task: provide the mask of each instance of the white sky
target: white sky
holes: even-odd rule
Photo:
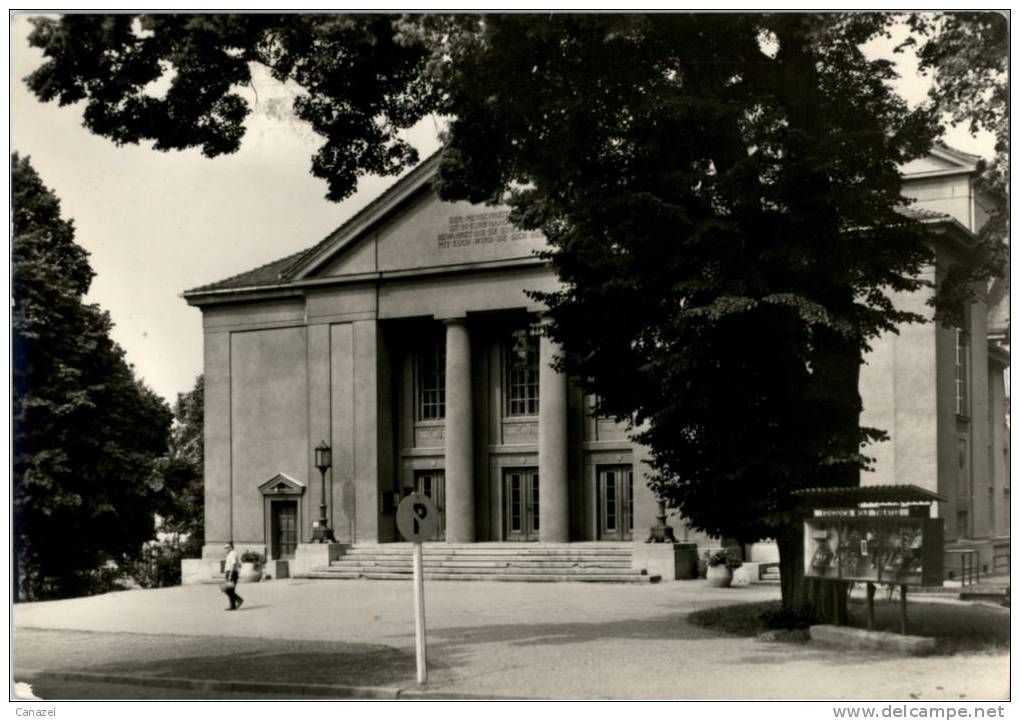
[[[82,104],[60,108],[56,103],[42,104],[28,90],[21,80],[42,62],[41,52],[27,45],[29,26],[26,15],[14,15],[11,24],[11,149],[30,159],[46,185],[61,199],[63,216],[75,220],[77,242],[90,252],[95,278],[88,298],[110,312],[115,325],[113,335],[142,379],[171,403],[179,392],[189,390],[202,370],[202,333],[200,312],[179,298],[184,290],[233,275],[313,245],[395,181],[391,178],[363,178],[355,195],[340,205],[325,201],[326,184],[310,175],[310,158],[321,142],[306,126],[278,112],[281,100],[287,108],[292,93],[265,76],[255,78],[255,91],[244,90],[255,109],[239,153],[210,160],[197,151],[160,153],[144,145],[118,147],[81,127]],[[435,122],[426,119],[408,136],[424,158],[438,147]],[[964,132],[953,132],[947,139],[950,145],[965,151],[989,155],[993,144],[989,137],[973,139]],[[900,92],[915,102],[923,97],[926,85],[915,77],[916,68],[903,65]]]

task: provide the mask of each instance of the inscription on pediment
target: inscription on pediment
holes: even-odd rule
[[[442,232],[437,235],[437,245],[440,250],[453,250],[473,246],[524,240],[541,240],[543,236],[539,231],[527,231],[514,228],[508,220],[509,211],[492,211],[483,213],[466,215],[453,215],[449,217],[446,232]]]

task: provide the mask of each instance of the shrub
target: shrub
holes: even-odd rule
[[[139,585],[144,588],[153,588],[180,585],[181,581],[181,559],[188,556],[185,549],[180,543],[172,541],[154,541],[145,545],[139,559],[130,567],[130,576]]]
[[[739,549],[735,547],[727,547],[711,553],[706,553],[707,558],[706,562],[708,566],[712,567],[717,566],[726,566],[732,570],[741,566],[742,562]]]
[[[241,555],[241,563],[251,563],[258,566],[262,566],[266,558],[261,553],[251,550],[246,550]]]

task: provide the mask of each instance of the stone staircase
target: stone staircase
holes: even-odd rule
[[[522,543],[484,543],[462,544],[434,542],[423,544],[423,576],[429,580],[455,580],[552,582],[653,583],[661,578],[632,568],[631,543],[576,543],[554,544]],[[402,580],[412,579],[412,546],[409,542],[351,546],[342,556],[325,567],[313,569],[300,575],[307,578]]]
[[[781,583],[780,566],[778,562],[774,563],[767,563],[762,565],[760,570],[761,574],[759,578],[759,583],[764,583],[777,585]]]

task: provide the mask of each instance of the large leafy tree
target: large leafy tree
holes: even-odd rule
[[[441,169],[445,192],[457,197],[506,197],[515,223],[544,231],[564,290],[542,296],[550,308],[553,335],[564,344],[563,366],[598,395],[604,413],[636,421],[660,471],[653,489],[704,531],[749,542],[771,536],[780,543],[787,603],[794,604],[801,543],[794,489],[855,484],[867,461],[861,450],[884,433],[860,426],[859,368],[870,339],[916,317],[895,309],[888,292],[918,290],[920,266],[931,258],[923,234],[896,210],[903,203],[897,166],[929,148],[934,127],[925,111],[910,112],[885,84],[894,71],[888,62],[866,59],[859,46],[885,29],[884,16],[781,15],[553,16],[539,25],[517,15],[491,19],[473,62],[446,66],[452,113],[448,163]]]
[[[600,398],[603,412],[634,422],[639,438],[651,447],[659,474],[654,490],[706,532],[748,540],[777,536],[786,567],[783,599],[795,604],[797,535],[786,531],[797,514],[791,491],[810,485],[853,485],[867,462],[863,449],[883,432],[859,427],[858,370],[872,337],[918,317],[896,310],[888,294],[921,288],[916,272],[932,257],[919,228],[902,216],[898,165],[926,151],[937,131],[933,112],[909,110],[889,89],[893,65],[863,56],[860,46],[886,32],[893,18],[883,14],[748,14],[608,15],[540,15],[81,17],[39,21],[31,39],[49,58],[27,81],[41,98],[86,102],[85,122],[92,130],[123,143],[152,138],[157,149],[199,146],[209,155],[236,149],[248,107],[233,91],[255,61],[303,89],[294,111],[326,139],[311,168],[328,182],[331,199],[347,195],[362,172],[397,172],[416,160],[397,133],[430,112],[451,117],[439,175],[443,197],[509,203],[515,224],[544,231],[563,290],[546,296],[553,336],[564,343],[563,366]],[[152,95],[160,77],[169,78],[169,91]],[[954,280],[963,289],[971,274]]]
[[[96,592],[108,587],[107,563],[119,564],[135,557],[153,532],[152,493],[146,481],[152,460],[165,449],[170,414],[164,402],[136,379],[121,350],[109,337],[111,325],[108,315],[96,306],[82,302],[93,275],[84,250],[74,243],[73,223],[60,217],[59,201],[42,183],[27,158],[12,155],[13,236],[12,245],[13,437],[13,549],[20,600],[31,600]]]

